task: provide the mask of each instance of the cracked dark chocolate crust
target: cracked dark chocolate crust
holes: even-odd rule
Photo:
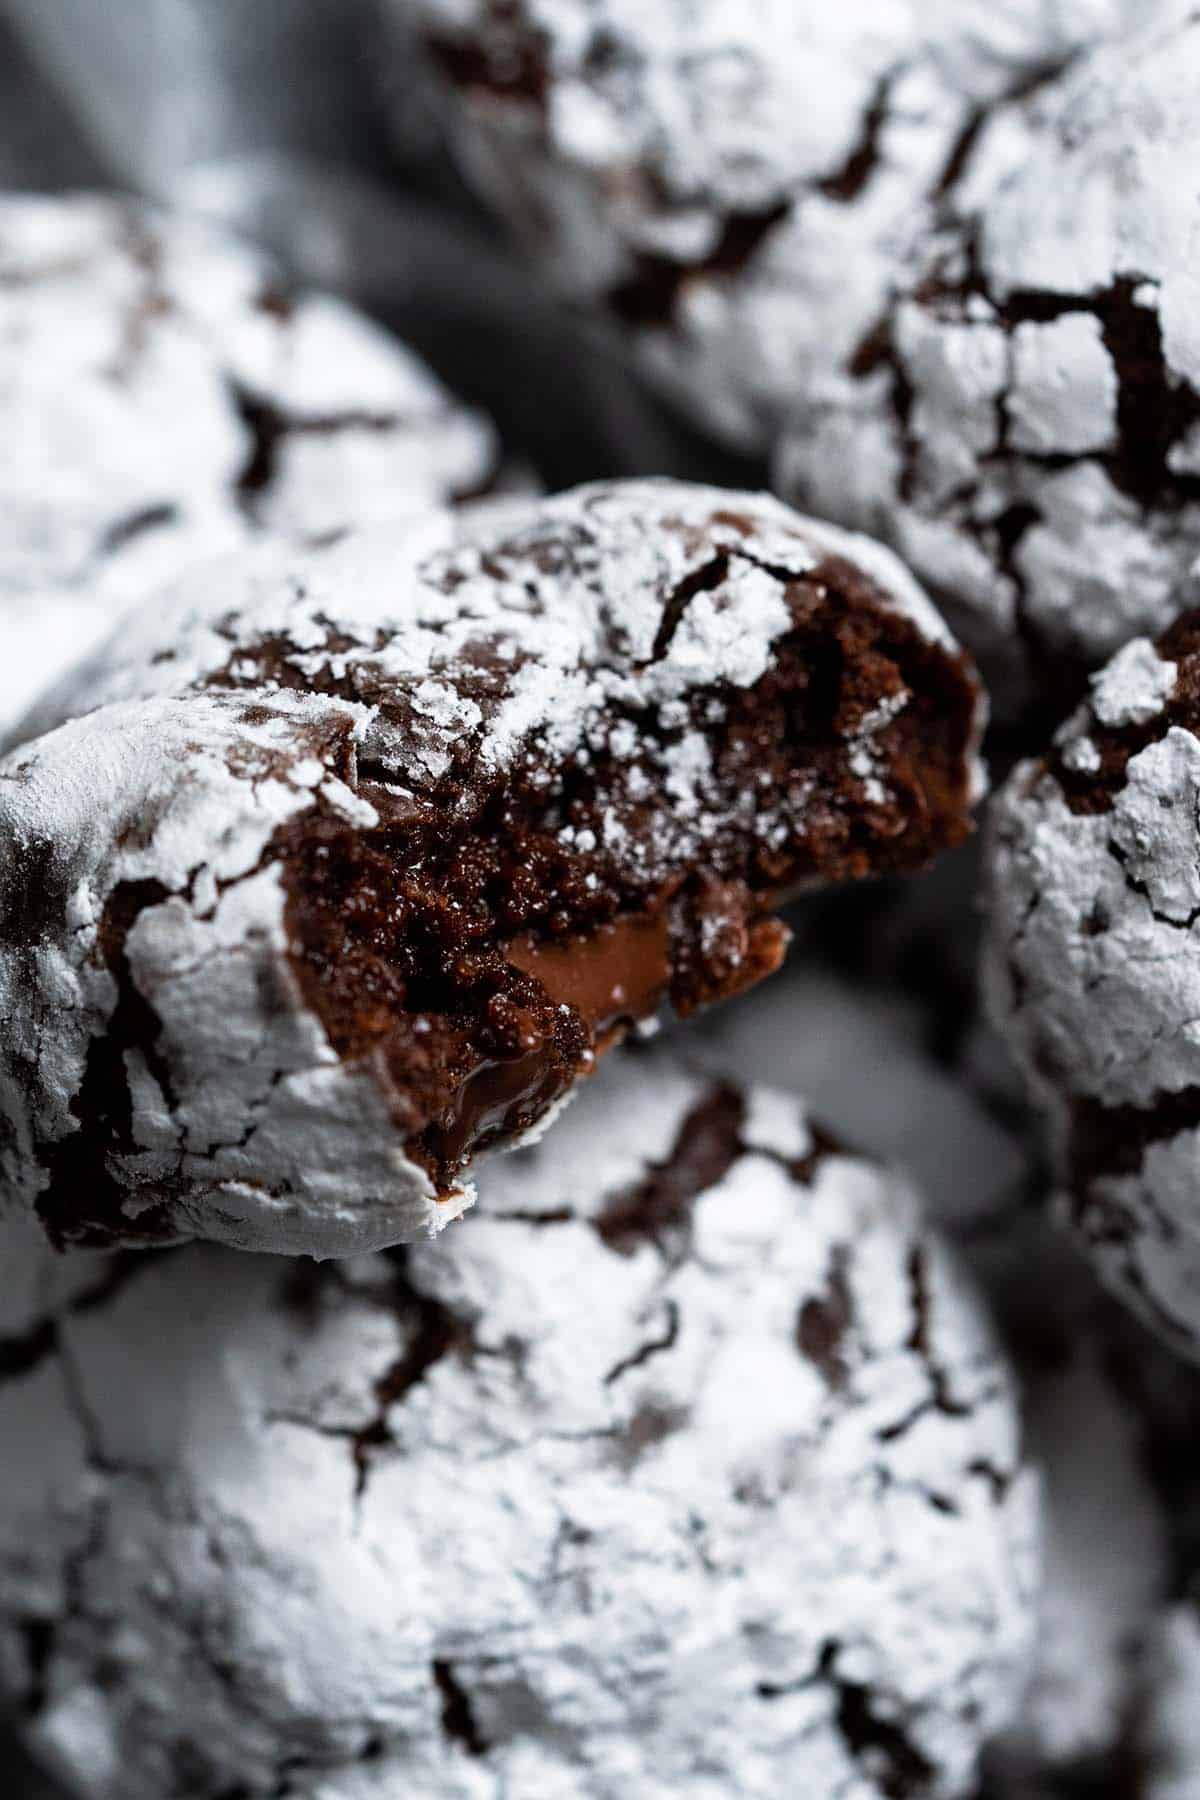
[[[1200,739],[1200,610],[1183,615],[1155,642],[1159,662],[1175,665],[1176,672],[1164,695],[1162,705],[1148,716],[1107,723],[1090,713],[1086,733],[1096,755],[1087,757],[1087,766],[1073,766],[1067,757],[1069,738],[1054,746],[1043,765],[1058,784],[1071,811],[1081,815],[1108,813],[1125,783],[1129,760],[1153,743],[1159,742],[1172,727],[1179,727]]]
[[[741,277],[780,227],[814,194],[835,205],[850,206],[863,198],[883,160],[883,141],[897,93],[914,60],[913,44],[876,78],[864,105],[857,133],[840,159],[823,172],[815,172],[794,192],[758,208],[722,208],[713,246],[700,256],[630,250],[631,272],[604,296],[608,308],[623,324],[643,328],[669,328],[690,283]],[[543,117],[556,76],[552,65],[555,47],[545,26],[530,16],[522,0],[484,0],[470,24],[459,19],[457,32],[430,27],[423,38],[435,62],[456,89],[492,108],[513,104]],[[1023,72],[1002,95],[973,107],[950,140],[930,197],[951,191],[969,158],[970,149],[996,106],[1028,95],[1061,72],[1070,57],[1061,57]],[[639,75],[637,53],[599,18],[591,23],[586,47],[577,53],[583,77],[617,82],[622,72],[633,81]],[[673,200],[656,166],[637,172],[651,195],[667,210]],[[438,0],[433,0],[428,12],[438,14]]]
[[[1181,322],[1191,309],[1185,287],[1192,224],[1185,196],[1194,155],[1194,72],[1200,57],[1200,23],[1182,7],[1124,47],[1099,50],[1050,83],[1040,82],[974,133],[961,158],[954,189],[941,199],[942,223],[893,304],[848,360],[847,378],[802,403],[780,459],[781,492],[885,537],[912,563],[986,667],[999,709],[1032,742],[1086,685],[1085,676],[1140,631],[1154,636],[1197,597],[1195,568],[1200,541],[1200,368]],[[854,470],[839,496],[831,468]]]
[[[804,522],[768,500],[666,483],[629,483],[506,508],[447,546],[438,520],[392,539],[351,538],[326,553],[247,568],[243,606],[223,575],[197,577],[182,607],[137,624],[77,675],[61,697],[61,712],[128,694],[9,766],[12,853],[7,874],[10,990],[29,1009],[21,1056],[47,1057],[32,946],[50,937],[65,943],[79,875],[96,884],[88,977],[110,991],[65,1100],[71,1127],[33,1134],[38,1209],[57,1242],[152,1241],[202,1229],[206,1177],[219,1174],[291,1206],[295,1186],[259,1160],[262,1110],[288,1101],[269,1093],[203,1136],[185,1117],[211,1111],[197,1085],[198,1056],[223,1061],[217,1019],[189,1047],[149,951],[131,963],[129,945],[166,933],[182,905],[201,926],[219,908],[271,887],[271,924],[255,927],[259,1031],[317,1029],[345,1072],[374,1086],[386,1131],[431,1201],[457,1193],[474,1154],[527,1136],[622,1034],[669,1002],[682,1015],[748,987],[778,966],[787,938],[775,908],[801,887],[920,867],[968,832],[981,704],[973,673],[921,596],[873,546]],[[222,870],[198,839],[183,872],[156,862],[192,803],[193,773],[166,768],[157,787],[133,752],[149,716],[137,707],[158,707],[165,751],[201,720],[206,788],[229,790],[228,836],[253,832],[253,851]],[[113,748],[147,788],[142,800],[112,795],[113,841],[94,841],[94,814],[76,791],[56,842],[42,796],[63,791],[60,756],[91,781],[78,741],[105,745],[110,716]],[[179,1157],[151,1155],[141,1078],[179,1129]],[[10,1080],[27,1118],[40,1106],[37,1075],[13,1051]],[[266,779],[291,795],[276,821]]]
[[[1158,1330],[1192,1357],[1200,1340],[1200,1316],[1189,1294],[1197,1231],[1189,1175],[1200,1139],[1200,1077],[1191,1043],[1192,989],[1200,978],[1192,937],[1200,906],[1197,866],[1197,773],[1200,757],[1200,614],[1183,615],[1156,643],[1134,639],[1093,682],[1090,700],[1062,727],[1048,756],[1019,767],[998,800],[990,850],[988,984],[994,1018],[1013,1044],[1034,1096],[1047,1111],[1067,1216],[1102,1272]]]
[[[917,302],[932,322],[968,333],[983,307],[988,323],[1012,342],[1023,325],[1047,325],[1065,319],[1095,320],[1116,381],[1115,439],[1110,448],[1038,453],[1012,444],[1014,420],[1006,404],[1008,390],[995,396],[997,432],[972,491],[960,488],[951,501],[951,516],[1012,589],[1015,629],[1021,640],[1033,699],[1027,703],[1027,728],[1035,719],[1050,724],[1065,704],[1082,697],[1095,653],[1088,654],[1086,612],[1075,635],[1053,616],[1043,621],[1032,608],[1020,554],[1024,541],[1047,517],[1036,499],[1037,470],[1050,477],[1075,468],[1101,469],[1153,531],[1169,536],[1168,518],[1182,524],[1176,551],[1181,580],[1196,554],[1186,523],[1200,500],[1200,474],[1181,471],[1175,460],[1200,426],[1200,393],[1178,378],[1166,362],[1160,316],[1142,296],[1155,285],[1139,274],[1122,275],[1106,287],[1079,296],[1019,289],[992,300],[976,247],[968,249],[969,273],[949,288],[933,276]],[[901,502],[923,508],[921,464],[926,447],[913,415],[920,396],[891,322],[886,322],[859,347],[850,367],[855,379],[864,379],[887,367],[900,454],[897,490]],[[920,570],[969,642],[975,638],[968,610],[952,586],[935,582],[932,569]],[[1007,504],[997,504],[995,494],[1006,487],[1012,491]]]
[[[926,253],[948,201],[972,169],[991,120],[1061,76],[1088,46],[1143,21],[1175,16],[1180,0],[1115,0],[1102,19],[1091,0],[1025,8],[1020,19],[992,17],[972,0],[938,10],[853,0],[835,20],[720,0],[658,6],[649,21],[625,7],[560,0],[534,6],[523,0],[393,0],[409,55],[414,24],[445,84],[452,132],[467,176],[525,240],[556,286],[616,323],[652,380],[706,428],[748,450],[769,451],[794,412],[836,374]],[[822,95],[797,130],[794,96],[812,90]]]
[[[967,1792],[980,1746],[1011,1714],[1030,1644],[1034,1489],[1018,1448],[1014,1400],[981,1307],[923,1226],[908,1188],[815,1135],[795,1098],[709,1085],[657,1052],[613,1060],[547,1145],[495,1163],[488,1206],[448,1239],[346,1263],[277,1262],[198,1247],[157,1259],[130,1256],[52,1316],[54,1347],[0,1381],[0,1407],[11,1430],[38,1417],[22,1482],[0,1489],[0,1663],[26,1731],[103,1800],[228,1800],[351,1780],[356,1794],[559,1792],[610,1800],[614,1765],[632,1792],[669,1792],[700,1778],[752,1800],[771,1800],[779,1772],[832,1800]],[[63,1492],[31,1538],[26,1517],[44,1462]],[[911,1654],[914,1631],[938,1633],[936,1684]],[[96,1733],[112,1750],[111,1777],[95,1758]],[[134,1366],[146,1404],[126,1404]]]

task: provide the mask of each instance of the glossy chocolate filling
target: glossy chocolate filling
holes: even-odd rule
[[[959,655],[928,642],[848,565],[828,564],[816,578],[787,585],[796,628],[778,644],[772,667],[752,689],[697,689],[667,723],[651,710],[614,712],[612,725],[626,725],[621,756],[594,744],[554,761],[535,745],[505,774],[483,778],[469,747],[436,789],[414,800],[363,769],[357,784],[382,821],[367,832],[318,812],[286,827],[275,845],[284,868],[292,961],[305,996],[341,1056],[385,1067],[407,1153],[429,1172],[439,1192],[452,1192],[473,1153],[525,1134],[610,1045],[669,1001],[680,1015],[746,988],[778,966],[788,934],[773,912],[781,897],[806,884],[917,868],[967,833],[976,686]],[[711,774],[701,815],[684,821],[663,774],[685,734],[704,736]],[[883,718],[870,732],[871,773],[864,775],[862,721]]]
[[[661,912],[628,917],[600,926],[589,935],[559,942],[540,941],[529,934],[508,944],[505,953],[509,963],[540,982],[554,1003],[572,1007],[582,1015],[601,1040],[621,1024],[653,1016],[667,995],[671,970],[667,916]]]

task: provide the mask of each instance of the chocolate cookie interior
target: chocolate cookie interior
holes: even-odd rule
[[[287,826],[276,842],[285,877],[290,952],[304,996],[342,1058],[378,1060],[390,1075],[408,1152],[447,1193],[474,1152],[524,1134],[608,1046],[668,1000],[680,1015],[746,988],[779,965],[788,936],[774,909],[802,886],[917,868],[967,833],[977,686],[964,657],[927,639],[850,565],[832,559],[805,579],[781,576],[793,623],[754,686],[698,686],[666,706],[609,705],[602,727],[566,756],[530,740],[502,773],[483,771],[468,734],[448,771],[418,793],[397,789],[392,772],[360,761],[356,786],[381,821],[367,830],[317,811]],[[459,683],[488,680],[487,657]]]

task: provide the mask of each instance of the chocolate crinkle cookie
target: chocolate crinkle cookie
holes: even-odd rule
[[[1085,59],[1069,76],[995,118],[977,143],[962,182],[959,215],[887,321],[861,342],[848,375],[810,393],[780,454],[780,491],[892,541],[933,591],[999,684],[998,707],[1018,712],[1040,697],[1062,705],[1063,689],[1139,633],[1156,633],[1200,593],[1200,346],[1193,173],[1200,153],[1200,21],[1193,20]]]
[[[464,1171],[477,1150],[516,1143],[541,1127],[602,1051],[669,1001],[680,1015],[744,989],[777,967],[788,939],[776,907],[804,886],[920,866],[968,831],[982,699],[972,670],[919,590],[878,547],[802,520],[769,498],[650,482],[600,485],[544,502],[506,502],[474,519],[437,514],[404,531],[362,534],[306,556],[272,550],[198,572],[172,601],[136,617],[76,680],[75,705],[108,701],[0,761],[0,1171],[8,1204],[34,1207],[55,1242],[109,1243],[207,1236],[247,1247],[326,1254],[372,1249],[438,1229],[470,1201]]]
[[[110,629],[118,612],[189,561],[267,530],[318,538],[358,521],[475,493],[493,479],[497,452],[490,426],[453,400],[403,346],[332,297],[291,294],[263,256],[192,220],[102,196],[37,197],[0,195],[0,394],[5,424],[0,450],[0,726],[6,727],[44,683]]]
[[[1059,732],[1048,757],[1019,766],[994,804],[990,833],[987,974],[991,1009],[1047,1118],[1067,1217],[1104,1277],[1184,1354],[1200,1357],[1200,1210],[1196,1199],[1200,1152],[1200,965],[1194,928],[1200,912],[1200,614],[1185,614],[1157,643],[1135,638],[1093,681],[1090,699]]]
[[[13,1472],[0,1487],[0,1672],[30,1740],[92,1800],[432,1795],[456,1799],[820,1795],[822,1800],[950,1799],[967,1791],[981,1743],[1011,1717],[1031,1637],[1038,1489],[1018,1446],[1015,1399],[982,1304],[923,1220],[905,1180],[837,1149],[792,1097],[708,1083],[669,1058],[615,1058],[545,1144],[492,1166],[488,1206],[443,1240],[346,1262],[290,1264],[208,1246],[95,1260],[0,1360],[0,1429]]]
[[[781,0],[387,0],[389,9],[422,36],[452,95],[451,128],[468,175],[518,231],[558,288],[616,324],[653,380],[707,428],[748,449],[768,449],[790,407],[824,372],[841,367],[883,316],[891,290],[922,249],[938,212],[991,108],[1053,74],[1083,46],[1145,19],[1178,16],[1182,0],[851,0],[829,7]]]
[[[1200,1430],[1200,1372],[1189,1368],[1102,1289],[1070,1243],[1037,1211],[995,1215],[986,1229],[973,1231],[964,1244],[967,1264],[991,1303],[1020,1384],[1027,1453],[1043,1481],[1043,1565],[1039,1584],[1037,1644],[1025,1698],[1016,1719],[988,1748],[978,1800],[1195,1800],[1200,1753],[1200,1471],[1194,1450]]]
[[[962,1241],[967,1264],[987,1295],[1020,1382],[1027,1454],[1042,1475],[1044,1552],[1038,1592],[1037,1645],[1019,1716],[989,1749],[983,1800],[1161,1800],[1171,1791],[1145,1779],[1156,1763],[1148,1751],[1148,1706],[1160,1688],[1161,1643],[1200,1568],[1200,1492],[1194,1447],[1200,1426],[1200,1373],[1187,1368],[1103,1289],[1073,1245],[1036,1207],[1001,1209]]]

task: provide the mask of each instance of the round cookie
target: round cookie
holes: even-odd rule
[[[38,197],[0,195],[0,395],[7,424],[0,450],[0,626],[6,653],[0,675],[0,730],[11,722],[44,683],[108,631],[119,611],[187,563],[266,529],[317,539],[359,521],[457,498],[488,485],[497,457],[489,426],[450,398],[420,362],[385,333],[331,297],[290,295],[263,257],[200,223],[102,196]]]
[[[987,1800],[1012,1800],[1031,1794],[1098,1795],[1126,1756],[1133,1714],[1144,1679],[1144,1661],[1187,1560],[1182,1528],[1195,1486],[1189,1449],[1200,1415],[1200,1382],[1102,1290],[1081,1258],[1038,1209],[1009,1206],[968,1231],[961,1244],[968,1266],[987,1294],[1019,1379],[1027,1452],[1043,1482],[1044,1556],[1038,1595],[1037,1647],[1031,1679],[1018,1718],[989,1752]]]
[[[836,1149],[792,1098],[713,1085],[664,1057],[631,1054],[613,1059],[546,1145],[492,1165],[487,1206],[438,1243],[345,1264],[292,1264],[201,1247],[116,1263],[131,1273],[103,1304],[60,1308],[45,1356],[0,1388],[0,1442],[19,1447],[18,1478],[0,1489],[0,1664],[31,1741],[73,1775],[90,1800],[334,1795],[715,1797],[956,1795],[966,1792],[981,1743],[1010,1717],[1030,1646],[1038,1487],[1020,1458],[1013,1394],[981,1306],[922,1219],[904,1180]]]
[[[1066,1217],[1104,1278],[1184,1354],[1200,1356],[1200,1211],[1194,1201],[1200,1142],[1200,1049],[1193,1024],[1200,1011],[1200,966],[1195,935],[1200,879],[1197,874],[1197,796],[1200,786],[1200,617],[1187,613],[1157,642],[1135,638],[1093,681],[1090,699],[1058,733],[1049,757],[1020,765],[995,800],[990,822],[986,972],[990,1009],[1047,1120]]]
[[[175,599],[128,620],[108,650],[71,680],[78,706],[110,701],[0,761],[0,1014],[0,1164],[7,1203],[34,1207],[54,1240],[106,1244],[202,1235],[258,1249],[345,1255],[433,1232],[470,1202],[466,1171],[476,1154],[537,1132],[600,1054],[669,999],[680,1015],[745,989],[777,967],[788,938],[777,907],[798,888],[920,866],[968,831],[982,709],[973,672],[918,589],[878,547],[800,519],[771,499],[662,482],[600,484],[542,502],[505,502],[476,520],[437,514],[398,532],[351,534],[334,547],[302,555],[276,548],[197,572]]]
[[[989,668],[1001,711],[1018,710],[1038,696],[1060,707],[1075,670],[1098,666],[1137,633],[1155,633],[1200,595],[1200,343],[1195,327],[1197,234],[1192,177],[1200,146],[1194,97],[1200,76],[1200,22],[1189,23],[1093,54],[1059,82],[995,118],[969,158],[953,223],[883,327],[861,342],[849,373],[816,388],[800,408],[776,465],[780,492],[890,540],[945,605],[952,620]]]
[[[1045,1555],[1040,1585],[1037,1651],[1026,1699],[1015,1723],[988,1750],[982,1800],[1191,1800],[1200,1781],[1200,1743],[1194,1732],[1200,1693],[1195,1577],[1200,1564],[1200,1499],[1194,1450],[1200,1423],[1200,1379],[1102,1290],[1070,1243],[1035,1209],[999,1214],[964,1242],[968,1266],[989,1297],[1020,1382],[1028,1455],[1042,1475]]]
[[[1155,1632],[1145,1659],[1144,1697],[1130,1761],[1138,1785],[1131,1789],[1136,1800],[1195,1800],[1200,1790],[1200,1613],[1194,1599],[1182,1601],[1165,1613]]]
[[[389,0],[390,9],[419,29],[454,93],[453,127],[466,173],[520,233],[557,288],[616,323],[652,379],[708,429],[749,450],[769,449],[790,405],[825,371],[841,366],[883,315],[889,294],[928,236],[935,213],[989,109],[1066,62],[1080,47],[1150,17],[1177,16],[1184,0],[1027,0],[1002,7],[975,0],[845,0],[837,8],[777,0],[468,0]]]

